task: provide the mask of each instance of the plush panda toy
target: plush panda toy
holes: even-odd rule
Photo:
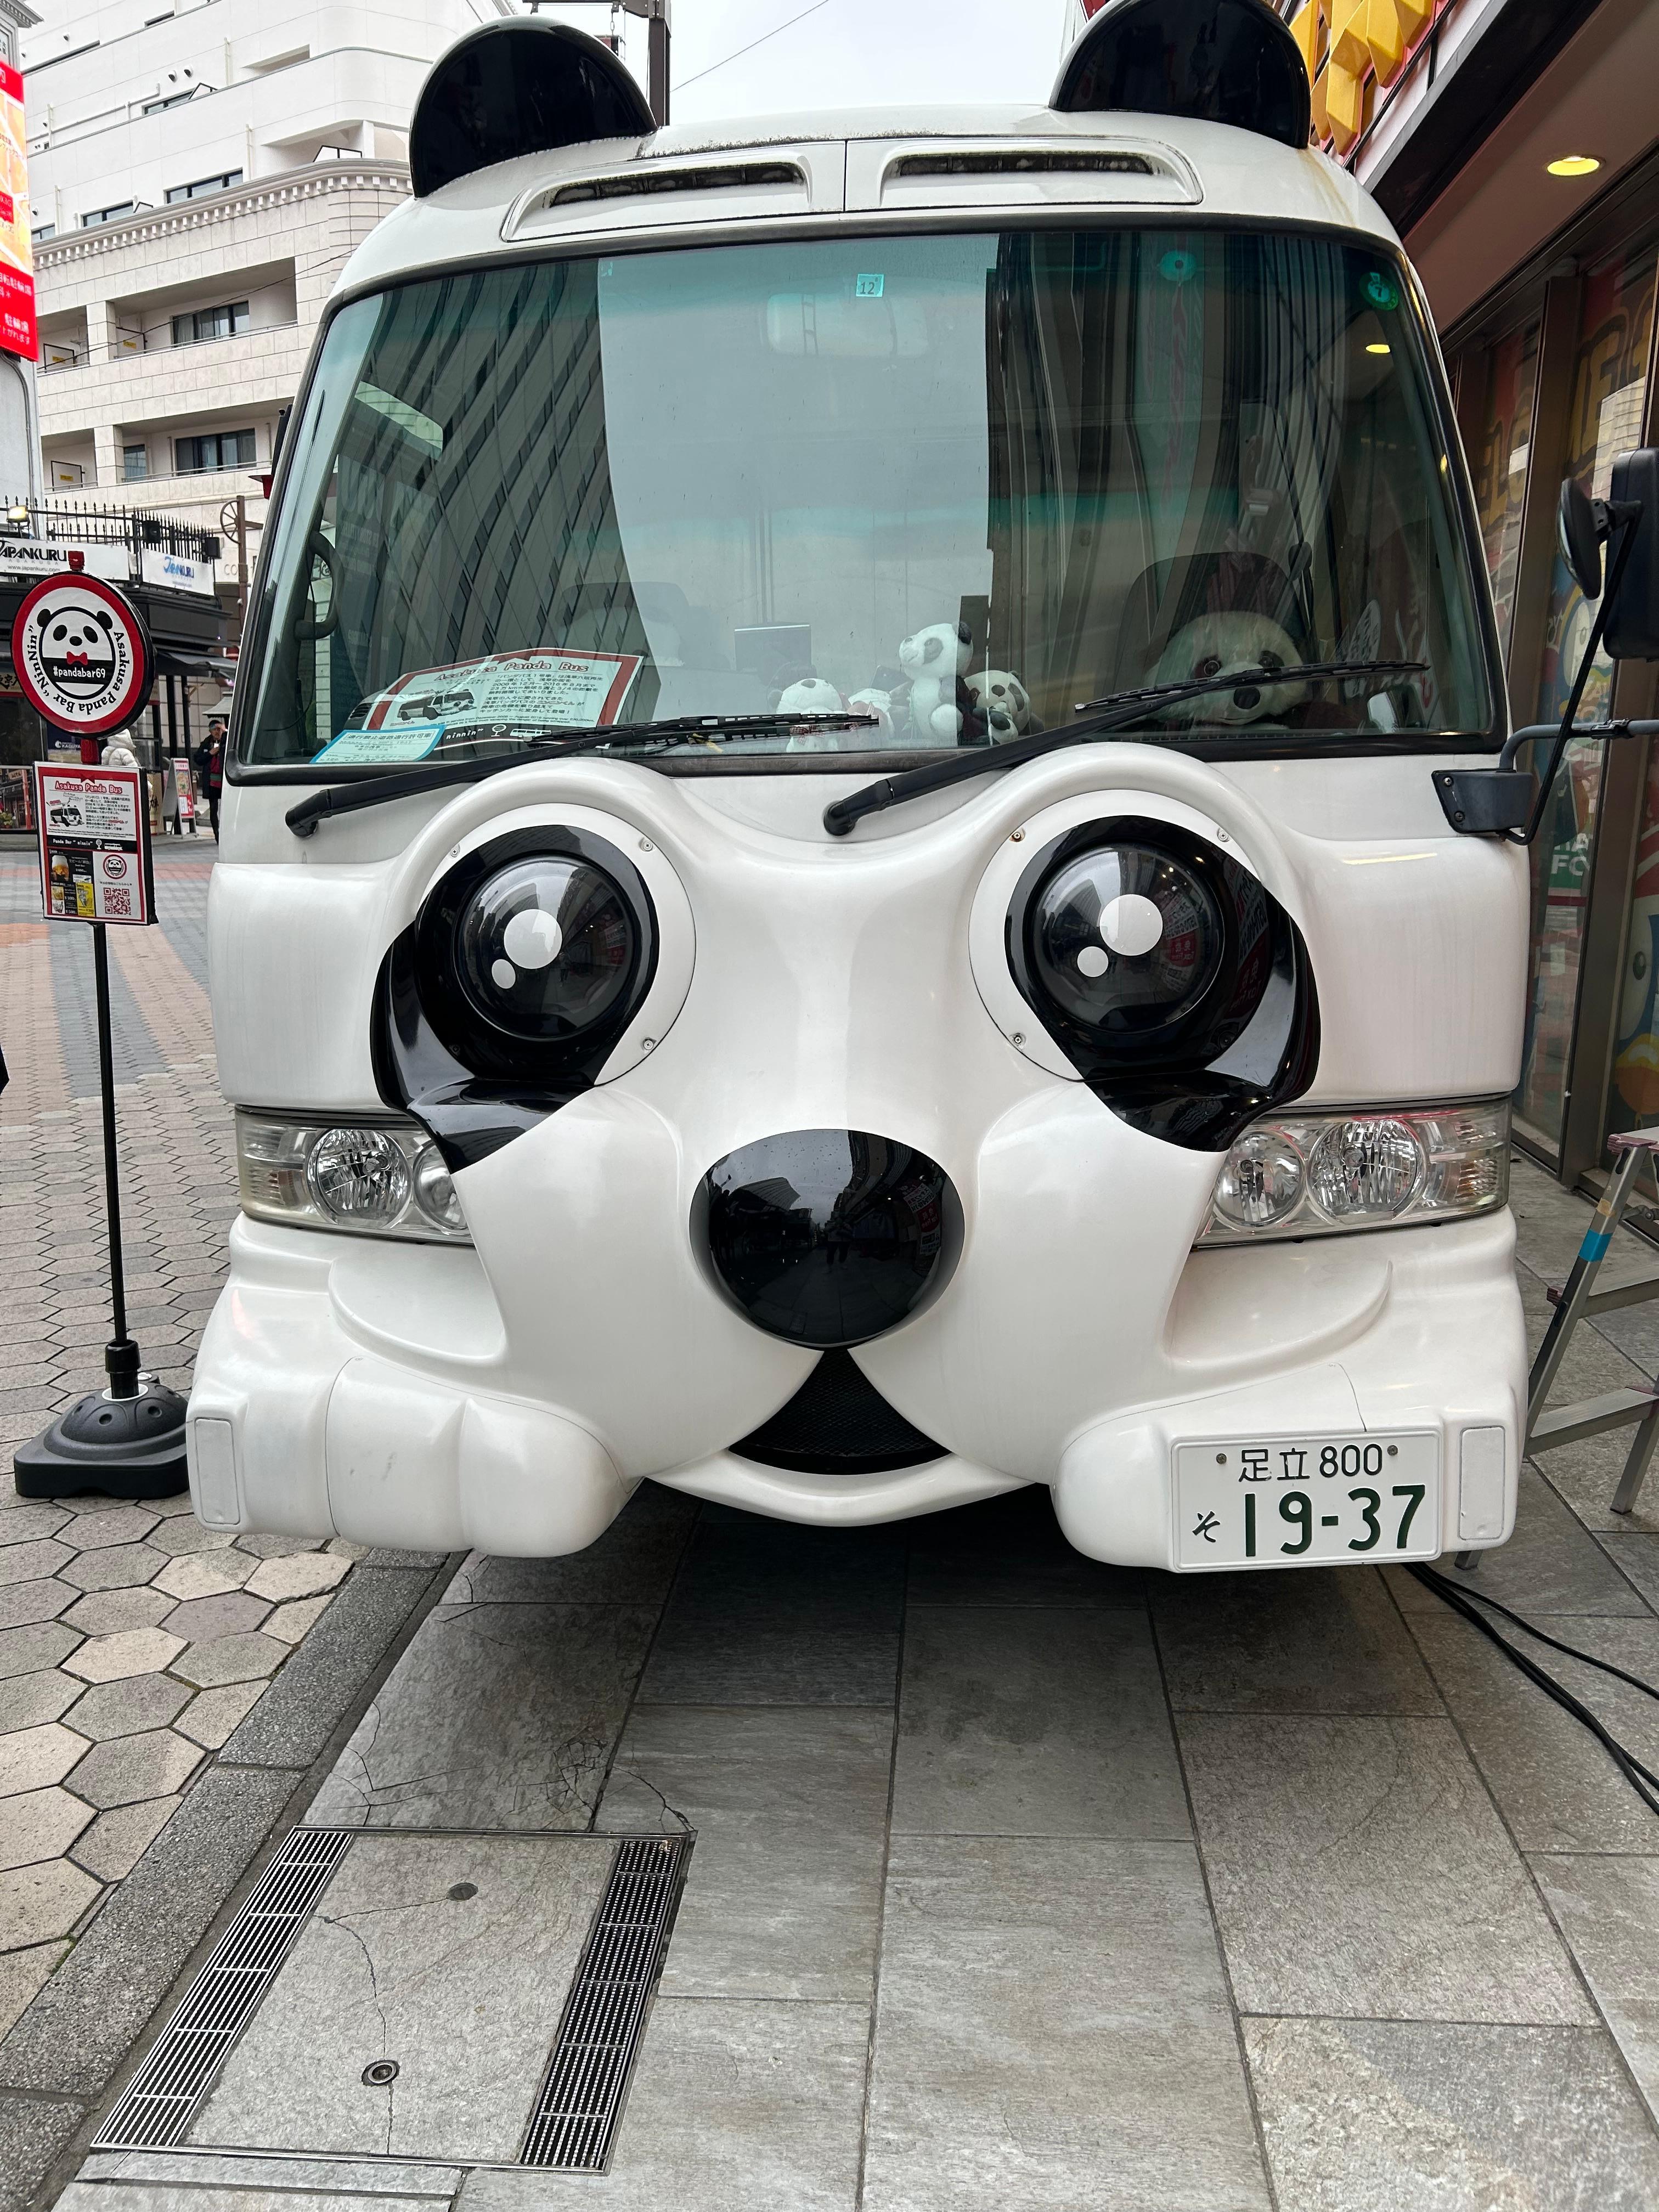
[[[777,699],[776,710],[781,713],[825,714],[842,711],[845,702],[836,688],[826,680],[811,674],[799,678],[781,690]]]
[[[913,732],[919,743],[955,744],[975,706],[964,679],[969,663],[972,635],[965,623],[933,624],[907,637],[899,647],[900,666],[909,681],[908,707]]]
[[[890,691],[872,685],[849,695],[847,703],[849,709],[861,708],[866,709],[875,726],[872,735],[873,743],[883,747],[894,743],[895,729],[894,701]]]
[[[1230,612],[1206,615],[1188,624],[1170,640],[1147,679],[1150,684],[1177,683],[1295,665],[1302,657],[1287,632],[1270,617],[1256,612]],[[1307,684],[1293,682],[1281,684],[1242,684],[1231,693],[1223,689],[1160,709],[1167,720],[1180,723],[1239,726],[1281,716],[1310,696]]]
[[[1007,671],[987,668],[969,676],[965,680],[976,714],[992,742],[1002,742],[1040,727],[1032,714],[1030,696],[1018,677]]]

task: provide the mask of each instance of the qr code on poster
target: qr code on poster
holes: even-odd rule
[[[106,919],[129,919],[132,914],[131,893],[129,888],[106,886],[104,891],[104,909]]]

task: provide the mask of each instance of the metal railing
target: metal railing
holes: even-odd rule
[[[0,496],[0,541],[9,538],[69,544],[124,545],[130,550],[136,573],[143,550],[157,550],[206,564],[217,561],[222,552],[221,537],[156,510],[60,502],[45,503]]]

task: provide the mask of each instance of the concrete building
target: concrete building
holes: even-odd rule
[[[401,0],[398,7],[290,0],[41,0],[42,21],[21,39],[30,140],[29,175],[41,335],[40,425],[49,498],[162,509],[216,532],[226,501],[246,495],[252,540],[264,505],[255,476],[270,469],[277,419],[294,397],[319,313],[338,271],[365,233],[408,191],[407,129],[414,100],[432,59],[479,17],[465,0]]]

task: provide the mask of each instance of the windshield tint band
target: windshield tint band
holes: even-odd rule
[[[345,302],[328,323],[284,465],[251,656],[258,696],[238,702],[238,766],[319,781],[514,753],[556,732],[653,724],[688,714],[864,712],[868,728],[688,738],[649,757],[673,773],[891,750],[913,759],[1063,724],[1079,698],[1202,669],[1399,656],[1429,663],[1411,683],[1249,685],[1123,732],[1228,756],[1473,748],[1495,742],[1494,641],[1471,574],[1473,535],[1437,356],[1401,262],[1346,234],[1194,226],[799,240],[471,268]]]

